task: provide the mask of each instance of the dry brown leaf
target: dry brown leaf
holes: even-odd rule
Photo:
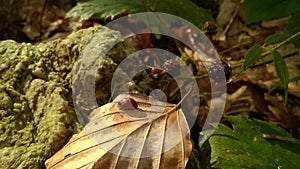
[[[300,97],[300,83],[298,82],[290,82],[288,86],[288,89],[289,93],[293,95],[298,97],[299,99]]]
[[[189,128],[183,113],[177,105],[161,102],[148,97],[136,94],[124,94],[118,96],[114,101],[94,110],[90,116],[89,122],[79,134],[73,136],[65,146],[49,159],[45,163],[47,169],[71,169],[78,168],[111,169],[128,169],[145,168],[149,169],[168,168],[184,169],[192,149],[189,132]],[[137,103],[139,107],[135,110],[127,110],[117,105],[123,98],[130,98],[134,99]]]
[[[241,85],[235,92],[231,94],[227,94],[227,97],[225,109],[225,114],[228,115],[237,115],[237,114],[241,115],[248,116],[250,112],[254,110],[253,99],[251,96],[251,89],[246,85]]]
[[[268,91],[266,86],[263,82],[247,79],[242,80],[244,81],[239,80],[238,82],[232,82],[227,85],[228,92],[232,94],[227,94],[227,98],[226,102],[225,113],[227,115],[243,115],[252,118],[260,118],[287,129],[292,133],[294,131],[299,130],[299,124],[300,116],[296,108],[285,104],[283,96],[277,93],[266,94]]]

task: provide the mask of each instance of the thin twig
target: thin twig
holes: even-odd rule
[[[219,40],[225,40],[226,38],[226,34],[231,26],[240,8],[240,5],[237,6],[239,7],[237,7],[229,21],[229,22],[225,28],[224,30],[219,37]]]
[[[263,134],[263,136],[262,137],[266,139],[278,140],[283,141],[296,142],[300,141],[296,139],[295,138],[289,137],[280,136],[273,134]]]
[[[300,35],[300,31],[295,34],[291,36],[282,42],[272,48],[267,51],[263,53],[262,53],[261,57],[262,57],[266,56],[270,54],[275,50],[279,48],[288,42],[289,42],[294,38]]]
[[[46,7],[48,3],[48,0],[45,0],[44,3],[42,13],[40,19],[40,26],[39,24],[40,28],[40,38],[39,36],[40,40],[42,40],[42,27],[43,27],[42,23],[43,17],[45,13]]]
[[[261,66],[266,64],[274,62],[273,61],[273,59],[270,59],[263,61],[255,64],[251,66],[249,66],[249,68],[253,68]],[[299,54],[300,51],[298,50],[296,50],[294,51],[282,56],[284,58],[286,58]]]

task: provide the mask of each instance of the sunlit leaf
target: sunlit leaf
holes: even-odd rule
[[[279,79],[280,79],[281,85],[283,88],[285,92],[285,99],[287,102],[288,91],[289,75],[288,69],[284,59],[283,58],[280,53],[275,50],[272,53],[272,55],[274,63],[275,69]]]
[[[93,16],[100,17],[104,19],[110,18],[112,19],[116,16],[121,14],[126,11],[132,13],[145,11],[146,6],[139,0],[126,1],[118,0],[90,0],[92,1],[82,2],[78,2],[76,6],[71,9],[67,14],[67,17],[76,18],[80,18],[80,20],[86,20]]]
[[[253,46],[247,51],[246,55],[245,60],[241,68],[242,71],[249,67],[250,66],[259,58],[261,53],[262,53],[263,48],[259,45],[255,45]]]
[[[178,105],[160,102],[145,96],[136,94],[132,94],[128,95],[124,94],[117,97],[113,103],[109,103],[93,111],[89,118],[89,122],[80,133],[72,137],[70,141],[59,151],[44,163],[48,169],[52,169],[56,168],[61,169],[85,168],[114,169],[129,169],[145,168],[149,169],[168,168],[184,169],[190,155],[192,149],[192,145],[190,139],[188,125],[181,109],[178,109]],[[130,98],[135,100],[138,106],[137,109],[125,109],[118,103],[124,98]]]
[[[189,21],[198,26],[205,23],[207,21],[213,19],[210,11],[205,9],[198,6],[190,0],[179,0],[175,1],[171,0],[159,0],[161,1],[153,0],[148,1],[146,0],[132,0],[128,1],[120,0],[93,0],[85,2],[79,3],[67,13],[67,17],[78,18],[81,20],[86,20],[93,16],[93,17],[105,19],[109,18],[113,19],[117,16],[122,14],[125,12],[130,13],[147,12],[151,11],[156,12],[162,12],[172,14],[183,18]]]
[[[231,169],[252,168],[268,169],[271,168],[281,168],[296,169],[300,168],[300,164],[298,161],[300,158],[300,142],[296,139],[292,137],[283,129],[270,123],[257,120],[251,120],[241,116],[227,116],[227,118],[234,128],[232,129],[222,124],[217,125],[215,131],[205,143],[200,145],[204,156],[210,156],[207,160],[209,168]]]

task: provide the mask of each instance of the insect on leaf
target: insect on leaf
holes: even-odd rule
[[[275,69],[279,79],[280,79],[281,85],[283,87],[285,94],[285,99],[287,102],[288,91],[289,75],[288,69],[286,63],[281,55],[278,51],[274,50],[272,53],[272,55],[274,63]]]
[[[245,60],[241,68],[241,71],[243,71],[250,66],[259,58],[261,53],[262,53],[263,48],[259,45],[255,45],[253,46],[247,51],[246,55]]]
[[[176,105],[158,101],[142,95],[136,94],[124,94],[118,96],[114,101],[94,110],[89,117],[89,122],[79,134],[73,136],[65,146],[49,159],[45,163],[47,169],[99,168],[108,169],[129,169],[145,168],[150,169],[169,168],[184,169],[192,150],[192,146],[189,135],[189,128],[183,113]],[[121,102],[130,97],[130,102],[134,102],[137,109],[127,107],[129,102]]]

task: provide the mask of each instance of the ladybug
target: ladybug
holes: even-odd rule
[[[137,109],[138,105],[136,101],[133,99],[129,97],[130,98],[124,98],[120,101],[117,103],[117,106],[122,110],[130,110]]]

